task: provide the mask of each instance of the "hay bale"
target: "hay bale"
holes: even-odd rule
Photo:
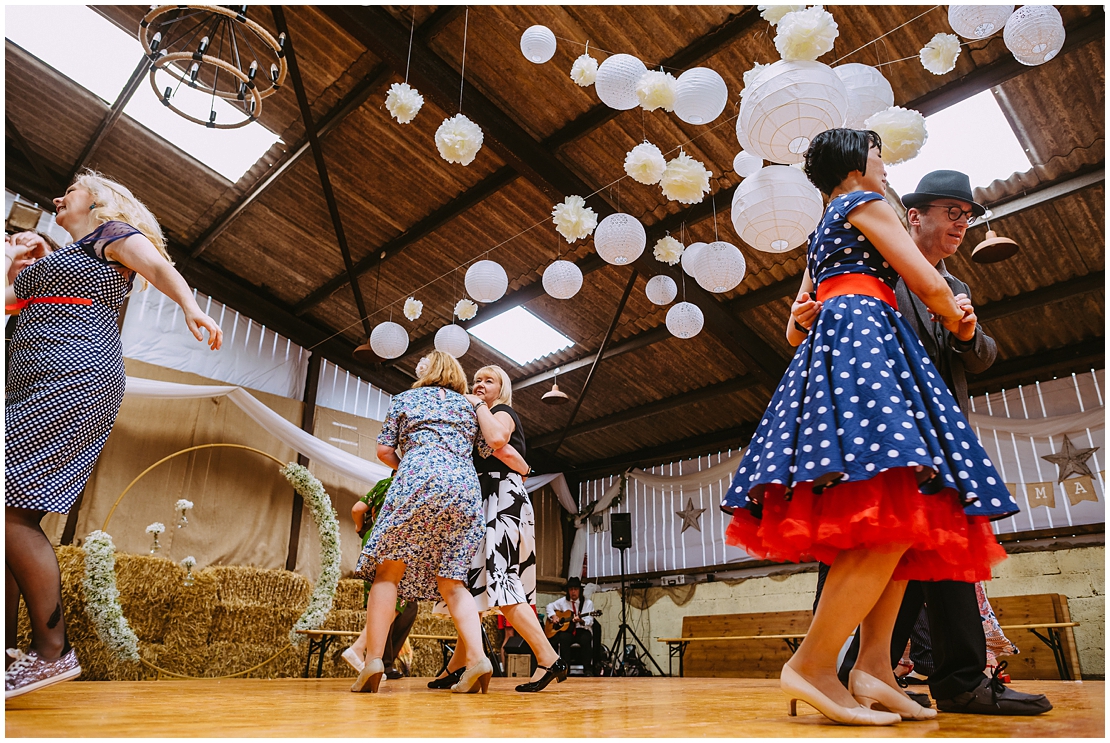
[[[355,579],[341,579],[338,585],[335,600],[334,609],[356,609],[365,612],[364,591],[364,586],[363,581]]]
[[[287,642],[290,629],[301,613],[300,609],[272,606],[252,602],[230,601],[225,600],[216,605],[212,615],[209,637],[220,641],[253,644],[273,644]]]
[[[298,615],[307,607],[313,584],[305,577],[287,570],[265,570],[251,567],[233,566],[211,566],[205,569],[214,571],[219,588],[218,598],[222,602],[239,602],[281,607],[297,608]]]

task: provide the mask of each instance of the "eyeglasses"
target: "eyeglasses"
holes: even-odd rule
[[[965,217],[969,223],[974,213],[970,210],[964,210],[956,206],[948,206],[933,204],[916,207],[920,210],[931,208],[941,208],[947,210],[947,215],[950,221],[955,222],[959,220],[961,216]]]

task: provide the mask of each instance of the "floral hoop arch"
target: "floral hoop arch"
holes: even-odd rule
[[[281,472],[309,507],[320,535],[322,572],[313,589],[307,608],[294,624],[289,634],[290,644],[262,663],[244,671],[219,678],[243,675],[271,661],[293,645],[302,642],[305,636],[297,631],[319,628],[324,622],[333,605],[340,574],[340,541],[338,520],[330,499],[319,480],[305,467],[294,462],[286,463],[263,451],[240,444],[216,443],[189,447],[161,459],[148,467],[128,484],[112,506],[101,528],[89,534],[84,543],[86,575],[84,581],[86,609],[100,638],[121,660],[142,663],[168,675],[184,678],[195,678],[167,671],[145,661],[139,656],[138,639],[123,613],[115,577],[115,547],[107,528],[111,518],[123,498],[141,478],[160,465],[174,458],[197,450],[213,448],[230,448],[243,449],[264,456],[278,464]]]

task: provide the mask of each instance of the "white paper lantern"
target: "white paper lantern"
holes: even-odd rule
[[[1050,5],[1024,5],[1011,15],[1006,23],[1003,36],[1005,45],[1020,63],[1030,66],[1036,66],[1049,61],[1055,57],[1063,46],[1066,34],[1060,13],[1056,8]]]
[[[729,291],[737,286],[743,279],[746,269],[746,262],[741,252],[736,246],[724,241],[716,241],[707,245],[697,256],[693,266],[695,278],[700,286],[710,292],[719,293]]]
[[[701,251],[708,245],[704,242],[695,242],[687,247],[684,251],[681,258],[681,264],[684,271],[690,277],[695,278],[694,267],[696,264],[696,260]]]
[[[857,63],[847,63],[834,68],[835,73],[842,81],[849,93],[850,104],[844,127],[858,129],[862,128],[867,118],[894,105],[894,95],[891,85],[875,67]]]
[[[473,264],[466,272],[464,282],[467,293],[478,302],[488,303],[496,301],[504,295],[507,289],[508,281],[505,270],[496,262],[489,260],[482,260]]]
[[[371,350],[383,359],[390,359],[397,358],[404,354],[409,344],[409,337],[407,331],[400,324],[388,321],[376,326],[371,332],[370,341]]]
[[[847,118],[849,103],[847,89],[833,69],[821,63],[809,61],[784,61],[780,60],[760,71],[741,103],[738,125],[749,145],[743,148],[771,162],[788,164],[802,161],[813,137],[825,130],[842,126]]]
[[[764,168],[755,175],[745,180],[737,187],[732,204],[732,222],[737,233],[745,243],[763,252],[781,253],[803,245],[823,215],[823,204],[821,194],[802,171],[794,167],[773,165]]]
[[[548,266],[545,270],[542,277],[542,284],[546,293],[556,299],[568,299],[574,296],[580,289],[583,283],[583,275],[579,267],[572,262],[564,260],[557,260]]]
[[[1014,10],[1015,5],[949,5],[948,10],[948,19],[951,27],[955,33],[964,38],[974,40],[986,38],[1004,27]]]
[[[666,305],[673,301],[677,295],[678,288],[676,282],[670,277],[666,275],[657,275],[648,280],[645,290],[646,296],[653,304],[660,305]]]
[[[551,60],[556,50],[556,38],[551,30],[542,25],[533,25],[523,32],[520,41],[520,48],[525,58],[536,64],[541,64]]]
[[[443,326],[437,331],[434,338],[434,345],[437,350],[448,354],[457,359],[461,357],[468,351],[470,343],[469,333],[460,326],[453,324]]]
[[[689,302],[681,302],[672,306],[668,311],[666,317],[666,325],[671,334],[682,339],[692,338],[700,332],[704,324],[704,317],[702,311],[695,305]]]
[[[744,151],[740,151],[735,157],[733,163],[734,172],[742,178],[746,178],[753,175],[763,168],[763,159]]]
[[[595,81],[595,88],[601,101],[612,108],[619,110],[628,110],[639,106],[639,100],[636,88],[640,78],[647,70],[644,64],[636,57],[626,54],[616,54],[607,58],[600,64]]]
[[[623,213],[614,213],[604,218],[597,227],[594,234],[594,242],[598,255],[609,264],[624,265],[635,261],[643,252],[646,246],[646,232],[642,224],[633,216]]]
[[[728,92],[726,83],[718,73],[712,69],[699,67],[687,70],[678,77],[677,93],[674,111],[679,118],[688,123],[697,125],[710,123],[722,113],[728,101]]]

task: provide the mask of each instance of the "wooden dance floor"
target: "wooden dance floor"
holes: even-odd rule
[[[512,689],[519,679],[494,678],[488,695],[460,695],[426,689],[427,678],[384,681],[379,695],[349,693],[349,681],[335,679],[109,682],[68,682],[10,700],[6,705],[6,735],[10,737],[330,737],[641,737],[1104,737],[1104,682],[1025,681],[1012,684],[1016,690],[1046,693],[1056,708],[1039,717],[1000,717],[942,714],[935,720],[878,728],[845,727],[832,724],[807,706],[799,705],[800,718],[788,718],[785,700],[774,680],[682,678],[572,678],[539,694],[518,694]]]

